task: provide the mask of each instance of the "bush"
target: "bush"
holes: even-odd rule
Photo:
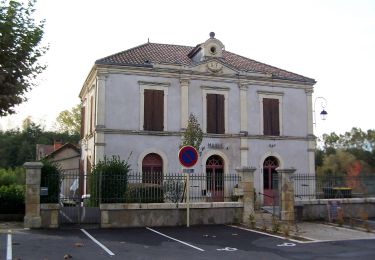
[[[25,169],[22,167],[17,167],[13,169],[9,168],[10,169],[0,169],[0,186],[8,186],[12,184],[16,184],[23,185],[25,184]]]
[[[144,183],[140,184],[130,184],[127,192],[126,193],[126,202],[129,203],[163,203],[164,201],[164,190],[162,186],[157,184],[151,184]]]
[[[90,178],[90,183],[89,187],[90,191],[90,206],[98,206],[99,201],[98,198],[101,197],[101,203],[122,203],[126,200],[125,196],[127,188],[128,180],[128,173],[130,170],[130,166],[127,161],[121,160],[119,156],[114,156],[110,159],[104,158],[104,161],[99,161],[94,167],[91,173]]]
[[[41,187],[48,187],[48,195],[46,196],[40,196],[40,203],[58,203],[59,201],[60,187],[60,168],[58,164],[53,163],[46,161],[41,161],[43,162],[43,166],[41,170]]]
[[[16,184],[10,184],[12,185],[4,186],[0,186],[0,213],[5,214],[5,213],[12,214],[24,214],[25,209],[24,198],[25,200],[24,193],[25,193],[24,186]]]

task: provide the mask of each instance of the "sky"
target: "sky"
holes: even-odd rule
[[[97,59],[146,43],[149,38],[150,42],[194,46],[207,40],[211,31],[215,32],[216,38],[222,41],[228,51],[317,80],[313,97],[316,118],[315,133],[318,137],[325,133],[343,133],[356,126],[363,130],[375,129],[374,103],[375,84],[375,1],[369,0],[258,0],[207,1],[199,0],[180,1],[172,0],[139,0],[133,1],[111,0],[37,0],[35,19],[46,19],[45,33],[42,45],[50,45],[48,53],[40,60],[49,67],[38,77],[38,85],[26,95],[29,101],[16,107],[17,114],[0,118],[0,129],[4,130],[21,126],[22,120],[29,116],[36,122],[45,125],[47,129],[53,129],[55,120],[60,112],[71,108],[80,102],[78,96],[85,79]],[[328,115],[327,120],[321,121],[319,115],[323,100]]]

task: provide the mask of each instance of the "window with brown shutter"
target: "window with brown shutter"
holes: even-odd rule
[[[264,135],[279,136],[280,134],[279,110],[279,100],[277,99],[265,98],[263,100],[263,123]]]
[[[81,108],[81,122],[80,135],[81,139],[84,137],[85,133],[85,108],[83,105]]]
[[[224,134],[225,130],[225,126],[224,105],[224,95],[216,94],[207,94],[207,133]]]
[[[161,90],[155,90],[145,89],[144,92],[144,130],[155,131],[163,131],[164,127],[164,92]]]

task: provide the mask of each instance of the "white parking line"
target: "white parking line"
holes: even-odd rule
[[[109,254],[109,255],[114,256],[115,254],[105,246],[102,244],[86,231],[87,230],[81,229],[82,232],[87,236],[94,242],[98,245],[105,251]]]
[[[9,233],[7,235],[7,249],[6,260],[12,260],[12,237],[10,232],[11,232],[9,229]]]
[[[183,244],[187,246],[188,246],[200,251],[205,251],[205,250],[195,246],[188,243],[174,238],[157,231],[148,227],[145,228],[153,232],[170,239]]]
[[[300,241],[293,239],[271,234],[259,231],[246,228],[242,227],[240,227],[232,225],[227,225],[230,227],[247,231],[251,232],[265,235],[281,239],[286,240],[287,240],[298,243],[314,242],[316,241]]]

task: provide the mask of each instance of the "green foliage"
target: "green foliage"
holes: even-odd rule
[[[25,185],[25,169],[22,167],[18,167],[14,169],[1,169],[0,167],[0,186],[6,186],[14,184],[23,185]]]
[[[118,203],[125,202],[125,196],[127,188],[128,180],[128,174],[130,170],[130,166],[127,161],[121,160],[119,156],[112,156],[111,159],[104,158],[104,161],[100,161],[94,166],[90,176],[90,205],[97,206],[99,202],[97,198],[101,198],[101,203]]]
[[[375,130],[371,130],[363,131],[359,128],[353,127],[350,132],[346,132],[338,135],[336,133],[324,134],[323,137],[323,146],[321,150],[319,148],[316,152],[316,165],[318,174],[334,174],[338,175],[353,172],[353,166],[355,169],[355,164],[359,165],[360,171],[369,173],[375,171]]]
[[[129,185],[129,189],[126,193],[126,202],[129,203],[163,203],[164,201],[164,191],[162,186],[157,184],[148,184],[144,183],[142,184],[135,184]]]
[[[65,110],[59,113],[58,117],[56,119],[57,125],[59,132],[66,132],[70,134],[74,134],[78,135],[80,133],[81,123],[81,104],[79,104],[75,106],[69,111],[70,110]]]
[[[59,165],[52,163],[48,161],[43,161],[43,166],[41,170],[41,187],[48,187],[48,195],[46,196],[41,196],[40,198],[40,202],[43,203],[58,203],[59,201],[60,187],[60,171]]]
[[[59,133],[47,131],[44,131],[41,126],[32,122],[28,122],[23,130],[17,129],[16,130],[0,131],[0,168],[11,168],[21,166],[28,161],[34,161],[36,158],[36,144],[47,144],[52,145],[55,140],[64,143],[69,142],[77,144],[80,138],[79,135],[71,135],[67,133]]]
[[[193,114],[190,114],[187,128],[183,135],[182,145],[190,145],[194,147],[199,152],[199,148],[202,142],[203,136],[203,132],[196,118]]]
[[[24,186],[16,184],[11,184],[11,185],[4,186],[6,185],[0,186],[0,213],[3,214],[15,214],[24,213],[24,207],[25,209],[24,200],[24,192],[25,194]]]
[[[164,192],[165,196],[166,199],[174,203],[177,203],[182,201],[184,194],[185,186],[185,182],[177,180],[172,180],[168,179],[168,180],[164,182],[163,187]]]
[[[44,21],[36,22],[33,17],[35,10],[34,6],[37,0],[21,1],[12,1],[0,0],[0,69],[0,116],[3,116],[15,113],[14,106],[26,101],[24,94],[35,86],[34,80],[38,74],[44,70],[45,66],[39,64],[38,59],[47,52],[47,47],[39,47],[44,33]]]

